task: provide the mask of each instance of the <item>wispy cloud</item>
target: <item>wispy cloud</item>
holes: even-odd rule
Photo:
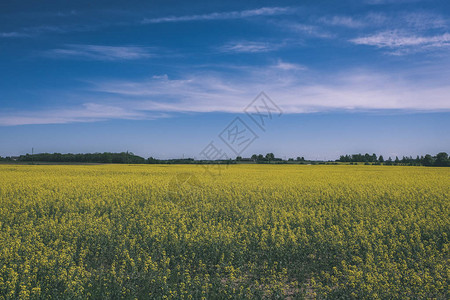
[[[400,30],[423,31],[448,28],[448,20],[440,14],[435,12],[425,11],[409,11],[407,12],[370,12],[364,15],[357,15],[349,16],[341,15],[317,17],[316,23],[323,24],[328,26],[343,27],[351,29],[381,29]]]
[[[224,45],[218,48],[220,52],[243,53],[248,53],[269,52],[274,51],[280,49],[284,45],[281,43],[258,42],[252,41],[241,41],[237,42],[231,42]]]
[[[10,38],[27,37],[31,35],[23,32],[0,32],[0,37],[3,38]]]
[[[307,67],[299,64],[291,63],[280,60],[278,60],[278,62],[272,67],[274,68],[285,71],[293,71],[298,70],[296,71],[303,70],[307,70]]]
[[[449,23],[448,19],[437,13],[433,13],[429,12],[420,11],[418,12],[413,12],[403,13],[398,16],[398,18],[400,21],[400,26],[406,26],[411,29],[416,30],[444,29],[448,27],[448,23]]]
[[[238,11],[226,12],[217,12],[206,14],[195,15],[177,16],[173,16],[157,18],[146,19],[142,20],[142,24],[157,23],[176,22],[197,21],[216,20],[239,19],[261,16],[271,16],[276,15],[289,14],[293,13],[293,10],[287,7],[264,7],[256,9]]]
[[[67,45],[66,47],[45,51],[43,55],[54,58],[70,58],[68,57],[95,60],[107,60],[111,61],[116,60],[132,60],[152,57],[151,48],[146,47],[128,46],[116,46],[94,45]]]
[[[34,111],[11,112],[7,114],[4,113],[0,114],[0,126],[34,125],[41,124],[61,124],[87,122],[97,122],[115,119],[142,120],[143,119],[148,120],[167,117],[169,115],[162,113],[157,113],[151,114],[123,107],[93,103],[86,103],[79,107]]]
[[[79,13],[75,10],[70,10],[72,11],[60,11],[53,13],[53,15],[59,17],[75,16]]]
[[[360,28],[365,26],[366,24],[360,20],[358,20],[354,18],[346,16],[334,16],[332,17],[323,17],[319,19],[319,21],[327,25],[334,26],[340,26],[350,28]]]
[[[366,24],[368,27],[387,30],[405,30],[417,32],[426,32],[432,30],[447,29],[449,24],[448,18],[437,12],[419,10],[417,11],[385,12],[371,12],[364,16],[361,16],[356,19]]]
[[[320,26],[315,25],[306,23],[302,23],[287,21],[284,22],[280,22],[276,24],[279,26],[288,29],[297,33],[301,33],[303,37],[304,36],[318,38],[332,38],[333,34],[324,29]]]
[[[439,48],[448,47],[450,46],[450,34],[448,33],[430,36],[419,36],[411,34],[403,33],[396,31],[387,31],[364,37],[355,38],[350,40],[353,44],[374,46],[380,48],[387,48],[397,50],[391,54],[400,54],[420,51]]]
[[[12,32],[1,32],[0,37],[15,37],[30,38],[34,38],[44,34],[62,34],[76,32],[84,32],[99,29],[106,25],[89,25],[81,24],[79,25],[43,25],[27,27],[16,30]]]

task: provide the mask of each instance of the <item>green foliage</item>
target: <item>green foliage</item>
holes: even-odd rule
[[[128,152],[116,153],[104,152],[106,153],[96,153],[78,154],[44,153],[31,155],[29,154],[19,156],[17,160],[24,162],[67,162],[90,163],[128,163],[135,164],[144,163],[147,161],[143,158]]]
[[[346,155],[341,155],[337,161],[342,162],[348,162],[353,163],[358,162],[371,163],[377,165],[383,163],[386,165],[398,165],[421,166],[419,165],[428,166],[432,166],[445,167],[450,166],[450,160],[448,154],[445,152],[441,152],[434,157],[428,154],[421,157],[417,156],[416,158],[403,156],[401,160],[396,156],[394,162],[390,156],[386,162],[381,154],[378,159],[375,153],[371,156],[367,153],[364,155],[360,154]]]

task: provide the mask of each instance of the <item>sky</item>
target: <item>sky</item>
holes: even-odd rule
[[[264,1],[19,1],[0,2],[0,156],[44,152],[74,153],[130,151],[144,157],[168,158],[193,157],[197,159],[220,155],[249,157],[254,153],[272,152],[280,158],[303,156],[308,159],[336,159],[342,154],[374,152],[388,157],[431,154],[450,150],[450,2],[434,0]]]

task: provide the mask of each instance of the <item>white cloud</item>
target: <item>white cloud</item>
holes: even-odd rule
[[[240,19],[259,16],[268,16],[277,15],[288,14],[292,13],[292,9],[285,7],[263,7],[256,9],[239,11],[225,12],[217,12],[206,14],[197,15],[177,16],[173,16],[157,18],[145,19],[141,22],[144,24],[153,23],[180,22],[193,21],[218,20],[235,19]]]
[[[409,27],[415,30],[421,30],[440,29],[448,27],[448,23],[447,18],[444,18],[441,14],[420,11],[418,12],[411,12],[400,14],[398,18],[400,19],[401,25]]]
[[[265,52],[269,52],[277,50],[283,46],[282,42],[277,44],[273,43],[265,42],[243,41],[235,42],[226,44],[222,46],[217,49],[221,52],[244,53],[252,53]]]
[[[148,58],[154,56],[149,52],[150,48],[146,47],[128,46],[115,46],[93,45],[68,45],[64,48],[48,50],[43,55],[53,58],[61,58],[72,57],[85,59],[98,60],[130,60]]]
[[[396,54],[416,52],[426,50],[441,48],[450,46],[450,34],[446,33],[438,35],[428,36],[417,36],[417,35],[401,33],[397,31],[387,31],[364,37],[355,38],[350,40],[353,44],[374,46],[380,48],[384,48],[397,49],[391,54]]]
[[[1,32],[0,35],[0,37],[5,38],[10,38],[23,37],[27,37],[31,35],[21,32]]]
[[[387,29],[401,31],[410,31],[415,33],[448,28],[448,20],[441,14],[434,12],[418,10],[420,11],[409,11],[385,13],[369,13],[360,19],[369,26],[381,29]]]
[[[335,16],[331,17],[326,17],[320,18],[320,20],[319,21],[325,24],[333,26],[339,26],[351,28],[360,28],[366,26],[364,25],[366,24],[361,21],[351,17],[345,16]]]
[[[281,26],[295,32],[300,33],[304,35],[319,38],[331,38],[334,36],[333,35],[323,29],[319,26],[308,24],[302,23],[292,22],[286,21],[288,22],[281,22],[277,24]]]
[[[388,29],[392,31],[408,30],[414,32],[448,28],[448,20],[440,14],[428,11],[409,11],[407,12],[392,12],[388,13],[376,12],[370,12],[364,15],[344,16],[340,15],[319,17],[316,22],[331,26],[345,27],[350,29],[375,28],[379,30]]]
[[[60,124],[86,122],[96,122],[114,119],[128,119],[132,120],[141,119],[153,119],[167,117],[167,114],[150,114],[123,107],[100,104],[92,103],[85,103],[80,107],[35,111],[28,111],[4,113],[0,114],[0,126],[13,126],[22,125],[45,124]]]
[[[297,64],[285,62],[281,60],[278,60],[277,65],[276,63],[273,67],[284,71],[301,70],[306,70],[307,68],[305,66]]]

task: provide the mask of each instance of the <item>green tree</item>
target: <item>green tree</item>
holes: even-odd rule
[[[266,160],[269,161],[269,162],[274,160],[275,158],[274,154],[272,153],[267,153],[265,157]]]
[[[423,160],[423,165],[428,166],[434,165],[433,164],[433,159],[431,155],[427,154],[426,154]]]
[[[435,165],[438,166],[448,166],[449,164],[449,158],[447,153],[445,152],[441,152],[436,155]]]
[[[377,162],[377,156],[374,152],[372,155],[372,160],[371,161],[373,162]]]
[[[392,165],[393,163],[392,159],[390,156],[387,161],[384,163],[387,165]]]

